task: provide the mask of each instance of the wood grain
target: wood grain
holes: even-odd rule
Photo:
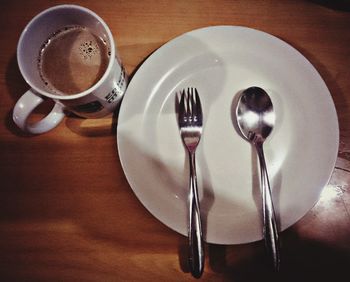
[[[67,1],[34,0],[30,1],[0,1],[0,95],[0,281],[192,281],[186,261],[186,238],[170,230],[149,214],[136,198],[125,179],[116,150],[115,125],[111,116],[98,120],[83,120],[70,115],[54,130],[44,135],[32,136],[23,133],[12,123],[11,116],[14,104],[28,88],[19,71],[16,60],[16,46],[20,33],[31,18],[44,9]],[[340,145],[337,164],[329,184],[324,190],[318,203],[300,222],[282,233],[282,265],[280,274],[272,274],[266,265],[263,242],[227,246],[206,244],[206,263],[203,281],[298,281],[336,281],[348,274],[347,268],[350,262],[350,115],[350,15],[346,1],[336,1],[330,6],[329,1],[114,1],[88,1],[70,1],[93,10],[103,18],[111,28],[127,72],[132,75],[146,58],[165,42],[185,32],[201,27],[215,25],[242,25],[268,32],[286,41],[306,56],[320,73],[330,90],[338,113],[340,130]],[[49,103],[35,111],[34,119],[42,116],[51,108]]]

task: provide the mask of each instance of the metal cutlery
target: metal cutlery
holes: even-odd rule
[[[280,263],[279,242],[277,227],[271,191],[269,181],[265,160],[263,148],[263,143],[270,134],[274,126],[275,120],[275,116],[271,100],[267,93],[262,88],[256,87],[250,87],[243,92],[239,100],[236,110],[237,123],[242,134],[245,138],[255,146],[258,155],[260,167],[260,181],[262,197],[263,213],[263,233],[265,241],[266,249],[272,260],[273,266],[275,271],[279,270]]]
[[[189,214],[188,228],[189,248],[189,264],[192,275],[196,278],[201,277],[204,267],[204,244],[202,234],[199,199],[198,194],[196,169],[195,152],[200,140],[202,132],[202,126],[203,122],[202,117],[202,108],[198,92],[196,88],[188,88],[186,92],[184,89],[181,93],[181,98],[179,103],[178,116],[178,121],[180,129],[180,134],[184,144],[187,149],[189,156],[190,173],[188,202]]]

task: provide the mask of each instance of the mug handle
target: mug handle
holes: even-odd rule
[[[34,134],[39,134],[44,133],[54,128],[61,122],[65,115],[63,111],[63,106],[56,102],[52,110],[48,115],[38,122],[31,124],[28,123],[28,118],[35,108],[41,104],[44,100],[43,98],[36,94],[30,89],[18,100],[14,108],[13,113],[13,120],[21,130]]]

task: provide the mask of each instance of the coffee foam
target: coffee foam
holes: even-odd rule
[[[41,49],[38,60],[38,67],[40,75],[47,89],[54,94],[69,95],[75,94],[83,91],[94,85],[103,75],[108,65],[110,55],[110,51],[105,40],[98,37],[85,27],[77,26],[70,26],[57,31],[50,36],[44,43]]]

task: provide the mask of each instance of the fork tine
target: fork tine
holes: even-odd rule
[[[193,93],[193,88],[191,88],[191,92],[190,99],[192,110],[192,119],[195,123],[197,120],[197,109],[195,99]]]
[[[185,121],[186,115],[185,98],[185,90],[184,90],[180,92],[181,96],[179,104],[178,117],[180,127],[181,125],[182,127]]]
[[[202,110],[201,103],[198,92],[196,88],[194,88],[195,94],[196,104],[195,106],[196,110],[197,120],[200,126],[201,124],[202,126]]]
[[[192,97],[191,92],[189,87],[187,90],[186,103],[187,101],[187,111],[186,111],[189,123],[190,122],[192,122],[192,112],[191,97],[191,95]]]

